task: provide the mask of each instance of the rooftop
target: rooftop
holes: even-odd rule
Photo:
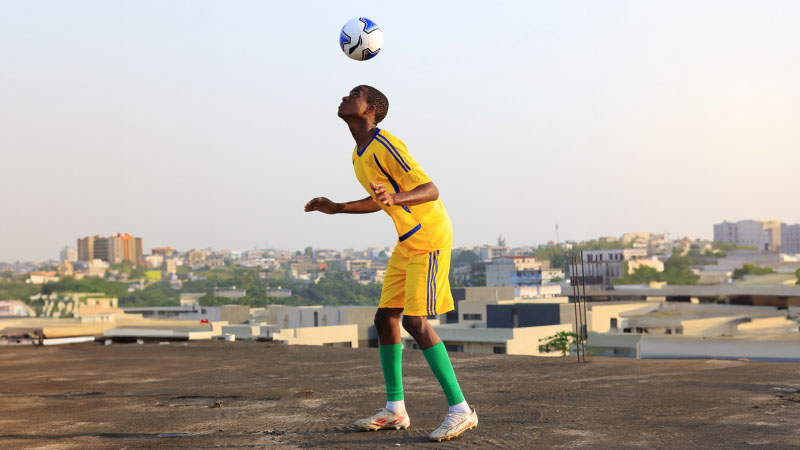
[[[312,448],[360,448],[420,446],[431,448],[495,447],[500,448],[631,448],[732,449],[758,447],[774,449],[795,448],[800,437],[800,364],[718,360],[650,360],[591,358],[583,365],[570,358],[544,358],[504,355],[452,354],[453,363],[468,401],[476,406],[481,426],[456,440],[430,446],[426,435],[440,424],[447,404],[420,351],[404,352],[405,397],[413,423],[408,431],[352,432],[353,420],[371,414],[384,403],[383,383],[377,350],[295,346],[250,342],[190,342],[165,345],[88,344],[54,347],[9,346],[0,350],[0,448],[245,448],[278,446]]]

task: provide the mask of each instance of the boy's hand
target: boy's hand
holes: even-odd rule
[[[375,194],[375,201],[381,203],[385,206],[388,207],[392,206],[396,204],[394,194],[387,193],[383,184],[370,181],[370,186]]]
[[[342,205],[334,202],[324,197],[317,197],[308,202],[305,206],[305,212],[318,211],[322,212],[326,214],[335,214],[339,212],[343,209]]]

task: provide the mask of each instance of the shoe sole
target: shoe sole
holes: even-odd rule
[[[376,425],[368,427],[358,427],[360,431],[373,431],[393,429],[396,430],[405,430],[410,427],[410,423],[408,424],[400,425],[384,426],[380,426]]]
[[[433,441],[440,442],[444,440],[449,440],[455,438],[459,436],[463,433],[467,431],[471,430],[477,427],[477,423],[456,433],[450,436],[443,437],[439,438],[431,438],[430,441]]]

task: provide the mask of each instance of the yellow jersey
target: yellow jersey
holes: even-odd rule
[[[363,148],[355,147],[352,158],[355,173],[358,180],[371,197],[376,198],[369,181],[383,184],[390,193],[406,192],[431,181],[414,159],[410,156],[404,143],[386,131],[378,128],[375,137]],[[450,248],[452,244],[452,227],[451,222],[441,201],[437,200],[413,206],[404,206],[396,205],[388,207],[378,203],[383,210],[392,218],[398,234],[398,245],[405,247],[412,254],[428,253],[439,249]]]

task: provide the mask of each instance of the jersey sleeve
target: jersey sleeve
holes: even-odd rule
[[[377,134],[376,139],[381,145],[379,151],[375,152],[379,166],[391,180],[400,186],[398,191],[402,192],[409,191],[423,184],[431,182],[430,178],[426,174],[415,160],[410,156],[406,147],[401,141],[394,139],[390,141],[383,136]]]

